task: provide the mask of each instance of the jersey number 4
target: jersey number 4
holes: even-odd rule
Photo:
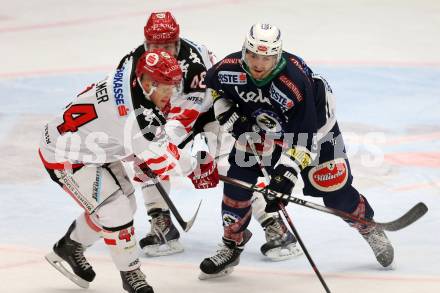
[[[61,135],[67,132],[76,132],[80,126],[84,125],[98,118],[95,108],[94,104],[73,104],[64,112],[63,117],[64,122],[56,127]]]

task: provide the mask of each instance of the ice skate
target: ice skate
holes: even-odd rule
[[[121,271],[120,273],[123,285],[123,287],[127,292],[132,293],[154,293],[153,289],[146,281],[145,276],[141,270],[139,269],[135,269],[135,270],[123,272]]]
[[[173,224],[170,215],[170,211],[164,211],[160,209],[155,209],[149,212],[149,214],[151,217],[150,224],[151,222],[151,231],[143,238],[139,242],[139,244],[145,254],[149,256],[160,256],[169,255],[182,252],[184,251],[183,245],[179,242],[180,234],[176,227]]]
[[[53,252],[45,256],[45,258],[51,265],[77,285],[83,288],[89,288],[89,283],[93,281],[95,277],[95,273],[91,265],[87,261],[83,254],[85,249],[83,245],[69,238],[75,226],[75,221],[70,227],[65,236],[56,243],[53,248]],[[68,263],[68,267],[63,264]]]
[[[359,231],[364,239],[366,240],[372,249],[375,255],[377,260],[383,267],[387,267],[391,265],[393,261],[394,257],[394,251],[393,247],[391,243],[382,229],[376,226],[372,228],[363,229]]]
[[[238,265],[240,260],[240,255],[244,248],[244,246],[250,238],[252,234],[249,230],[245,230],[242,243],[238,246],[234,241],[223,238],[223,242],[220,246],[215,255],[204,259],[200,265],[201,272],[198,279],[202,280],[226,276],[233,272],[234,266]]]
[[[300,255],[303,253],[296,239],[292,233],[288,230],[283,221],[279,216],[275,216],[268,219],[262,223],[262,225],[265,231],[266,243],[262,245],[260,249],[262,253],[273,261],[281,261],[289,259]]]

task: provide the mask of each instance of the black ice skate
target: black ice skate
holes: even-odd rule
[[[202,280],[219,277],[222,277],[228,275],[233,271],[233,267],[239,264],[240,259],[240,255],[244,248],[244,245],[248,242],[252,235],[252,234],[249,230],[245,230],[242,243],[238,246],[234,241],[223,238],[223,242],[220,247],[217,251],[215,255],[204,259],[200,265],[201,272],[198,279]]]
[[[366,240],[372,249],[375,255],[377,260],[383,267],[387,267],[391,265],[393,261],[394,257],[394,251],[393,247],[391,243],[382,229],[376,226],[372,228],[360,229],[359,231],[364,239]]]
[[[160,209],[154,209],[148,212],[151,217],[150,224],[151,222],[151,231],[143,238],[139,242],[140,246],[146,255],[151,256],[160,256],[173,254],[178,253],[183,251],[184,249],[181,243],[179,242],[180,234],[172,222],[169,211],[164,211]]]
[[[262,225],[265,231],[266,243],[262,245],[260,249],[262,253],[273,261],[280,261],[292,258],[293,257],[301,255],[303,253],[294,235],[288,230],[283,221],[279,216],[274,216],[264,221]]]
[[[45,259],[54,267],[64,275],[80,287],[85,288],[89,288],[89,283],[93,281],[95,277],[95,273],[91,265],[87,261],[83,254],[85,249],[83,245],[69,238],[71,233],[75,227],[75,221],[69,228],[65,236],[56,243],[53,248],[53,252],[45,256]],[[64,266],[62,262],[66,262],[70,267],[73,273]]]
[[[143,273],[140,269],[135,269],[135,270],[123,272],[121,271],[120,273],[123,285],[123,287],[127,292],[132,293],[154,293],[153,288],[147,283],[145,279],[145,275]]]

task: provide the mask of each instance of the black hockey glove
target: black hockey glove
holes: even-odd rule
[[[254,118],[243,115],[237,108],[238,107],[233,106],[228,110],[217,117],[218,122],[219,121],[220,125],[224,127],[227,131],[231,133],[234,138],[237,139],[244,133],[249,132],[259,131],[259,129]]]
[[[268,186],[267,185],[267,189],[285,194],[290,195],[295,185],[297,178],[297,173],[294,168],[283,165],[278,165],[274,170],[271,175],[271,180]],[[278,211],[280,201],[284,205],[288,204],[288,200],[283,200],[279,198],[275,198],[268,193],[264,195],[267,204],[266,205],[265,211],[269,213]]]

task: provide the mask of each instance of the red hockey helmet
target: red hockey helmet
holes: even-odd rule
[[[146,42],[152,44],[159,44],[175,42],[179,41],[179,34],[180,30],[179,25],[171,13],[167,11],[168,12],[164,12],[152,13],[149,18],[144,28],[144,34]]]
[[[177,60],[166,51],[162,49],[155,49],[150,51],[146,51],[140,58],[137,63],[135,71],[137,78],[141,79],[143,73],[144,74],[148,75],[153,81],[164,84],[172,85],[176,85],[180,83],[182,78],[182,72],[179,65]]]

